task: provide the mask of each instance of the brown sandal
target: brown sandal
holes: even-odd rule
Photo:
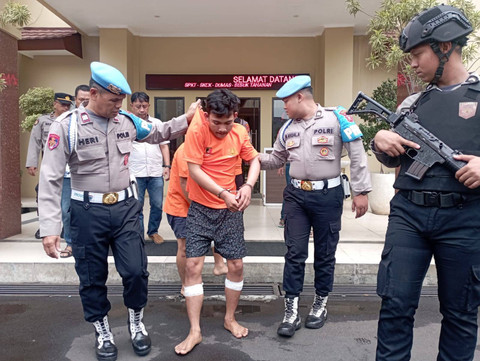
[[[65,249],[60,252],[60,258],[68,258],[72,256],[72,250],[71,246],[66,246]]]

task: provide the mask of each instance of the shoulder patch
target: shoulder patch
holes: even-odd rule
[[[136,138],[137,140],[141,140],[147,137],[150,133],[152,129],[152,124],[145,121],[131,113],[127,112],[121,109],[119,113],[131,119],[135,126],[137,132],[137,136]]]
[[[49,149],[52,150],[58,147],[59,143],[60,143],[60,139],[59,135],[52,133],[50,133],[48,138],[47,143]]]
[[[340,127],[342,139],[343,142],[350,142],[355,140],[363,136],[363,135],[358,126],[355,124],[352,116],[346,114],[346,108],[339,106],[333,111],[337,118],[340,124]]]

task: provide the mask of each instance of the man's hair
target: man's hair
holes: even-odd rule
[[[103,93],[108,92],[108,91],[96,82],[95,82],[92,77],[89,82],[89,87],[92,88],[96,88],[99,93]]]
[[[90,88],[88,85],[83,84],[78,86],[77,86],[75,90],[75,97],[77,97],[79,91],[84,91],[89,92]]]
[[[306,87],[300,91],[308,96],[313,98],[313,89],[310,85],[310,87]]]
[[[238,111],[240,102],[239,98],[228,89],[217,89],[208,95],[206,99],[206,110],[208,114],[213,113],[220,116],[228,116],[233,113]]]
[[[131,103],[133,103],[138,100],[138,101],[142,102],[146,102],[149,103],[149,97],[146,93],[142,92],[134,92],[131,96]]]

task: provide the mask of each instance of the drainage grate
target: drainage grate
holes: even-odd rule
[[[0,295],[7,296],[78,296],[78,285],[72,285],[33,284],[19,284],[15,285],[9,284],[0,285]],[[242,291],[242,295],[246,295],[267,296],[272,295],[279,296],[279,286],[276,284],[245,284]],[[154,284],[149,286],[149,296],[171,296],[178,295],[181,288],[181,284]],[[224,284],[204,284],[204,290],[205,296],[224,295]],[[108,285],[108,296],[123,296],[123,285],[114,285]]]

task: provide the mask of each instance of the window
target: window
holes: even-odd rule
[[[272,112],[273,116],[272,121],[272,147],[277,137],[277,135],[279,131],[282,126],[288,119],[288,117],[283,107],[284,105],[282,100],[278,98],[274,98],[272,101]]]
[[[185,101],[183,97],[155,97],[155,101],[154,106],[155,117],[163,121],[163,122],[168,121],[174,117],[177,117],[185,113],[185,107],[184,105]],[[184,136],[170,141],[170,146],[171,160],[173,157],[173,155],[177,148],[182,144],[184,140]]]

